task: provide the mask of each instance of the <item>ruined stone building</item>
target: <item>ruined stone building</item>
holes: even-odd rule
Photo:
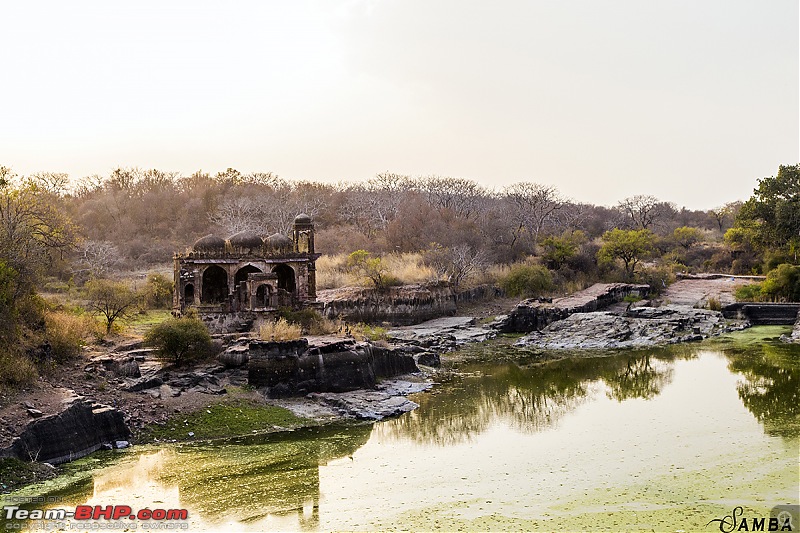
[[[174,255],[174,282],[173,309],[176,314],[182,314],[190,307],[195,307],[201,314],[236,313],[269,313],[283,307],[300,308],[316,305],[315,261],[321,256],[314,251],[314,226],[309,215],[301,214],[294,219],[291,238],[277,233],[264,239],[254,233],[245,231],[237,233],[226,240],[213,235],[203,237],[196,241],[190,250]]]

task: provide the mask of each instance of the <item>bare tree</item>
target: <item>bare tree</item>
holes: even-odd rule
[[[508,186],[503,191],[503,196],[511,209],[509,214],[510,220],[519,230],[525,229],[531,236],[533,243],[537,241],[541,232],[550,225],[554,224],[556,220],[556,213],[564,207],[565,202],[555,187],[529,182],[521,182]]]
[[[429,204],[436,209],[449,209],[458,216],[464,218],[469,218],[475,215],[480,198],[486,195],[486,191],[473,181],[461,178],[430,176],[415,180],[415,189],[420,192]]]
[[[618,210],[622,213],[625,220],[627,220],[633,229],[653,229],[657,226],[667,221],[676,212],[674,204],[660,201],[656,197],[649,195],[636,195],[622,200],[617,206]]]
[[[74,273],[87,273],[92,276],[97,277],[102,277],[115,267],[119,263],[120,257],[118,248],[110,242],[106,241],[97,241],[89,240],[84,242],[79,246],[77,263],[83,268],[74,271]]]
[[[447,248],[436,244],[425,253],[425,260],[437,273],[441,277],[445,277],[453,286],[457,290],[463,280],[482,268],[487,264],[487,257],[485,252],[469,245],[462,244]]]

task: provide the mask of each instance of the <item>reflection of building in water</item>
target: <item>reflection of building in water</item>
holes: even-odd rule
[[[154,453],[141,452],[136,458],[96,470],[88,483],[72,485],[58,494],[66,505],[128,505],[134,508],[188,509],[190,530],[240,531],[291,530],[317,530],[320,522],[320,466],[336,459],[351,456],[370,439],[372,425],[351,427],[311,428],[290,433],[241,437],[226,442],[204,443],[181,447],[165,447]]]
[[[300,214],[294,220],[291,238],[277,233],[264,239],[254,233],[245,231],[235,234],[226,240],[209,234],[195,242],[191,250],[174,256],[174,283],[173,308],[176,313],[183,313],[188,307],[195,307],[199,311],[220,313],[245,312],[268,313],[280,307],[297,308],[312,305],[316,300],[315,262],[319,256],[314,249],[314,226],[309,215]]]

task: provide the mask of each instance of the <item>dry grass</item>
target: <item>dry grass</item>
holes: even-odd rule
[[[0,391],[7,389],[12,390],[24,386],[29,385],[36,381],[38,374],[35,366],[28,357],[14,353],[10,353],[5,351],[0,351]]]
[[[437,280],[438,276],[434,270],[424,263],[422,253],[403,253],[401,254],[388,254],[381,257],[382,263],[387,272],[396,278],[403,284],[419,284]],[[346,265],[348,254],[337,254],[335,255],[324,255],[316,262],[317,284],[318,289],[329,289],[350,286],[369,286],[369,281],[356,272],[349,271]]]
[[[52,355],[56,361],[64,361],[80,354],[82,346],[88,342],[102,338],[104,332],[102,327],[93,317],[86,315],[77,316],[63,311],[46,312],[45,319],[46,323],[47,339],[52,349]]]
[[[278,321],[262,323],[258,329],[259,339],[267,341],[287,341],[300,339],[302,334],[302,329],[300,325],[289,323],[284,317],[277,320]]]

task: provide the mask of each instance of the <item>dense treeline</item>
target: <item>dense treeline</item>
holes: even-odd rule
[[[155,170],[117,169],[107,177],[91,176],[72,183],[66,174],[45,172],[21,177],[0,166],[0,387],[35,380],[34,363],[59,361],[77,354],[83,338],[112,331],[116,320],[138,308],[170,306],[171,281],[155,272],[136,287],[111,279],[132,271],[168,268],[173,252],[188,248],[199,237],[211,233],[225,237],[246,229],[262,234],[287,233],[296,214],[304,211],[316,220],[318,250],[326,254],[327,266],[317,269],[334,283],[361,282],[377,286],[415,279],[446,279],[457,285],[470,281],[499,283],[511,296],[573,291],[598,280],[635,280],[648,283],[657,291],[667,285],[678,271],[714,271],[738,274],[765,273],[766,281],[743,288],[739,297],[757,300],[800,299],[800,165],[781,166],[776,176],[760,179],[750,199],[703,211],[688,210],[646,195],[631,196],[610,207],[578,203],[562,196],[556,188],[525,181],[492,191],[469,180],[435,176],[415,178],[384,172],[365,183],[328,184],[286,180],[270,173],[243,174],[231,168],[215,175],[199,172],[187,176]],[[43,300],[38,294],[44,286],[66,288],[67,300]],[[92,314],[104,319],[100,331]]]
[[[143,267],[169,261],[174,250],[182,250],[203,234],[214,233],[224,237],[246,228],[265,235],[288,230],[293,217],[301,211],[313,215],[318,231],[318,248],[325,253],[347,253],[361,248],[376,253],[420,251],[435,245],[447,248],[464,245],[483,252],[488,262],[508,264],[540,251],[546,239],[581,231],[587,244],[614,228],[648,230],[666,239],[678,228],[686,226],[700,230],[697,241],[718,242],[733,223],[740,204],[736,203],[707,211],[693,211],[647,196],[631,196],[612,208],[577,203],[563,197],[554,187],[523,182],[498,190],[488,190],[469,180],[443,177],[413,178],[385,172],[364,183],[327,184],[285,180],[270,173],[243,174],[231,168],[215,175],[200,172],[187,176],[155,170],[117,169],[107,177],[91,176],[71,185],[64,174],[41,173],[23,178],[58,198],[59,207],[73,221],[80,238],[73,253],[87,270]]]

